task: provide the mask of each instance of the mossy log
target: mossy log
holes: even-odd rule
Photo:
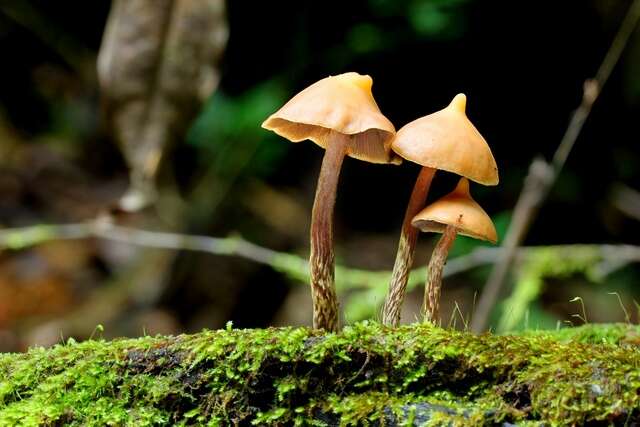
[[[347,327],[340,333],[326,335],[303,328],[204,331],[199,334],[106,341],[67,342],[49,349],[35,348],[24,354],[0,354],[0,425],[133,425],[383,425],[633,425],[640,422],[640,330],[637,326],[617,325],[592,326],[516,336],[474,335],[421,324],[391,329],[369,321]]]

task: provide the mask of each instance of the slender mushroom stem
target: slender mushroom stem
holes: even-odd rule
[[[329,135],[318,181],[312,215],[310,234],[311,247],[310,259],[311,286],[313,305],[313,328],[318,329],[324,329],[328,331],[338,331],[338,304],[334,279],[335,263],[333,245],[333,213],[335,202],[337,186],[342,163],[348,146],[349,136],[332,131]]]
[[[405,296],[409,274],[413,264],[416,244],[419,230],[411,225],[412,219],[425,205],[431,182],[437,169],[427,167],[423,167],[418,176],[411,195],[404,217],[397,253],[395,261],[388,293],[384,304],[382,316],[383,324],[394,327],[399,324],[400,318],[401,306]]]
[[[447,225],[441,237],[433,251],[428,266],[428,273],[423,304],[424,321],[436,324],[439,319],[439,309],[441,286],[443,269],[447,259],[449,251],[455,239],[457,231],[456,227],[451,225]]]

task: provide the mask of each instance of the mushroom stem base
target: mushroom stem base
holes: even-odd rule
[[[318,329],[324,329],[328,331],[338,331],[338,304],[335,286],[335,262],[333,246],[333,213],[335,202],[337,186],[342,163],[346,152],[350,136],[331,131],[322,164],[317,186],[311,221],[310,240],[311,244],[310,261],[311,288],[313,304],[313,328]]]
[[[427,167],[423,167],[418,176],[415,184],[405,213],[396,257],[388,293],[383,307],[382,320],[385,325],[394,327],[399,324],[401,311],[401,306],[405,296],[409,274],[413,264],[416,244],[419,230],[411,225],[412,219],[425,205],[431,182],[437,169]]]
[[[439,311],[443,269],[447,259],[449,251],[456,237],[456,227],[448,225],[433,251],[428,267],[427,279],[423,304],[424,320],[436,325],[439,321]]]

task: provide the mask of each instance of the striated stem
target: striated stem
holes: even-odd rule
[[[425,205],[431,182],[437,169],[427,167],[423,167],[418,176],[411,195],[405,214],[402,226],[401,234],[388,293],[384,304],[382,316],[383,324],[396,327],[399,323],[401,307],[405,294],[410,270],[413,264],[416,243],[419,230],[411,225],[412,219]]]
[[[442,236],[433,251],[429,262],[427,279],[423,304],[423,311],[425,315],[424,321],[437,324],[439,317],[439,309],[441,286],[443,269],[447,259],[449,251],[456,237],[456,226],[447,225]]]
[[[344,158],[349,140],[349,136],[335,132],[331,132],[322,164],[317,186],[312,215],[310,234],[311,247],[310,258],[311,287],[313,304],[313,328],[318,329],[324,329],[328,331],[338,331],[338,304],[334,279],[335,263],[333,245],[333,213],[335,202],[337,186],[342,163]]]

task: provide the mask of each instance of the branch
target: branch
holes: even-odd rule
[[[537,158],[532,162],[521,193],[514,209],[513,217],[508,229],[502,246],[504,250],[494,267],[480,297],[478,305],[473,317],[471,327],[474,332],[481,332],[486,328],[489,315],[502,289],[510,267],[513,263],[517,247],[521,245],[539,209],[561,171],[602,89],[609,78],[640,18],[640,0],[635,0],[630,7],[595,77],[584,82],[582,102],[572,115],[565,133],[558,146],[550,163],[541,158]]]
[[[171,250],[181,250],[202,252],[223,256],[235,256],[269,266],[295,280],[306,283],[309,277],[308,260],[300,256],[263,247],[248,241],[236,234],[224,238],[146,230],[116,225],[103,218],[90,222],[67,224],[42,224],[24,227],[10,228],[0,230],[0,249],[18,250],[55,240],[73,240],[94,238],[137,246]],[[521,248],[515,254],[518,258],[527,259],[542,251],[555,250],[562,258],[571,259],[576,256],[583,260],[585,252],[593,253],[593,259],[600,261],[595,267],[604,275],[627,264],[640,261],[640,246],[626,245],[560,245],[552,246]],[[373,271],[342,266],[336,266],[337,286],[342,290],[368,288],[380,283],[387,283],[392,271]],[[501,248],[480,247],[468,254],[449,260],[442,275],[446,277],[467,271],[480,266],[492,264],[501,257],[505,249]],[[410,289],[421,285],[427,272],[425,266],[414,270],[408,285]]]

